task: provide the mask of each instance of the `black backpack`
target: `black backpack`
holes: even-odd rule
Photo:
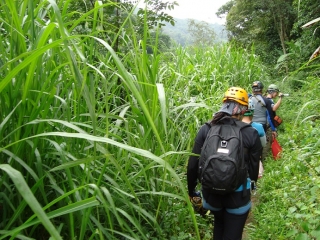
[[[210,127],[210,129],[208,133],[201,152],[199,162],[199,179],[203,189],[208,190],[214,193],[225,194],[233,192],[243,184],[246,190],[246,183],[248,174],[244,157],[244,150],[242,142],[242,137],[241,130],[245,127],[250,127],[250,125],[228,117],[230,121],[223,120],[226,118],[221,119],[218,123],[212,126],[207,123]],[[244,191],[245,196],[246,191]]]

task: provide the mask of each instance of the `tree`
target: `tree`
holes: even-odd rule
[[[273,65],[276,61],[279,55],[279,50],[284,54],[288,53],[286,43],[291,40],[290,32],[297,15],[293,10],[292,4],[293,0],[272,0],[268,1],[262,0],[253,1],[243,0],[234,0],[229,2],[218,10],[217,15],[227,14],[226,28],[229,32],[229,39],[234,40],[244,46],[250,46],[255,45],[257,52],[263,56],[263,60],[267,63]]]
[[[102,6],[98,19],[101,23],[99,28],[100,30],[97,34],[103,39],[113,46],[114,50],[119,53],[122,45],[119,38],[119,32],[121,27],[121,31],[126,30],[131,31],[132,29],[122,26],[124,21],[128,18],[129,14],[138,2],[135,0],[110,0],[105,2],[94,0],[84,0],[80,1],[76,0],[69,0],[70,4],[68,4],[68,11],[72,13],[72,19],[79,19],[81,15],[85,14],[98,6]],[[169,22],[172,25],[174,25],[174,18],[163,11],[168,9],[171,10],[178,4],[174,1],[166,2],[159,0],[145,0],[147,8],[138,10],[137,13],[130,16],[131,22],[135,26],[136,32],[142,38],[145,29],[149,30],[165,25],[165,22]],[[93,27],[94,21],[84,21],[74,30],[78,32],[83,33],[92,31]],[[61,6],[65,5],[66,0],[58,0]],[[147,28],[145,28],[145,23],[147,24]]]
[[[293,4],[293,8],[296,11],[298,16],[297,21],[294,22],[291,34],[296,39],[300,41],[302,55],[300,60],[303,62],[307,61],[315,50],[319,47],[320,43],[320,33],[319,22],[315,22],[312,24],[306,24],[309,22],[319,17],[320,17],[320,6],[318,2],[310,0],[301,1],[295,0]]]
[[[165,25],[166,22],[171,24],[172,25],[176,24],[175,23],[174,18],[168,14],[163,11],[168,10],[173,10],[175,6],[177,6],[178,5],[176,1],[151,0],[145,0],[146,7],[145,9],[141,9],[141,8],[138,10],[137,15],[139,19],[142,24],[142,26],[145,21],[145,16],[144,18],[145,14],[147,17],[146,21],[149,29],[152,29],[159,26],[160,28]]]
[[[216,37],[216,33],[214,31],[209,25],[208,23],[203,21],[199,22],[193,19],[188,19],[188,31],[190,34],[192,38],[193,42],[194,45],[201,46],[207,46],[213,44]]]
[[[169,50],[171,46],[171,41],[172,41],[169,35],[165,34],[160,31],[156,32],[151,30],[150,35],[147,40],[147,52],[148,54],[152,54],[154,53],[154,49],[156,49],[157,52],[165,52]]]
[[[216,13],[217,17],[221,18],[227,16],[227,15],[230,11],[230,10],[233,6],[235,4],[235,0],[230,0],[230,1],[221,6]]]
[[[285,43],[286,42],[290,40],[290,32],[292,28],[293,24],[293,23],[296,19],[296,15],[293,9],[292,4],[293,0],[271,0],[269,1],[262,1],[262,8],[268,10],[270,14],[270,16],[273,21],[275,28],[277,31],[280,40],[283,53],[284,54],[288,53],[287,52],[286,48]]]

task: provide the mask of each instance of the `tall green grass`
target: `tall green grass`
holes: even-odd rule
[[[152,55],[147,54],[148,29],[144,26],[144,36],[135,35],[130,13],[118,32],[113,33],[121,42],[121,52],[115,52],[113,46],[115,42],[102,38],[108,33],[102,9],[109,7],[114,3],[101,4],[96,0],[95,7],[74,20],[68,10],[69,1],[61,2],[57,5],[55,1],[21,1],[2,0],[0,15],[1,22],[0,47],[1,62],[0,71],[0,133],[1,149],[0,154],[1,184],[0,213],[0,239],[62,239],[199,239],[211,234],[207,220],[197,218],[187,198],[185,173],[187,161],[196,131],[219,108],[224,91],[232,84],[248,88],[253,80],[265,78],[266,74],[253,52],[240,51],[228,45],[215,46],[205,49],[185,49],[180,47],[161,54],[155,44]],[[88,34],[75,34],[77,26],[89,24],[93,27]]]
[[[163,232],[161,225],[166,212],[170,209],[168,200],[173,199],[185,202],[186,192],[177,173],[173,169],[168,161],[178,154],[186,155],[174,146],[167,148],[167,115],[165,91],[157,76],[159,57],[149,58],[136,42],[130,42],[135,48],[122,59],[115,53],[110,45],[102,39],[95,37],[99,31],[94,27],[101,23],[96,13],[105,6],[97,4],[91,15],[85,15],[78,24],[93,20],[92,35],[71,35],[72,27],[68,30],[68,13],[61,11],[54,1],[38,1],[33,4],[28,1],[2,1],[1,17],[3,22],[1,40],[3,44],[1,57],[7,61],[1,65],[2,80],[0,84],[1,96],[1,166],[2,172],[1,185],[3,190],[1,204],[1,239],[7,238],[42,237],[51,236],[57,239],[61,237],[68,239],[117,239],[121,238],[136,239],[149,239],[149,236],[160,236]],[[103,49],[102,55],[96,51]],[[26,191],[21,191],[20,184]],[[146,51],[146,45],[141,46]],[[198,229],[194,221],[194,228]]]

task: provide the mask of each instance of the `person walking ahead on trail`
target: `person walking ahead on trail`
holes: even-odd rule
[[[226,92],[223,99],[223,103],[221,108],[218,112],[214,114],[213,118],[209,124],[205,124],[201,127],[196,136],[192,152],[198,156],[190,156],[187,169],[187,175],[188,191],[190,199],[199,196],[195,190],[198,182],[198,177],[199,163],[201,154],[207,135],[211,128],[215,128],[224,125],[246,125],[240,130],[242,137],[242,144],[244,152],[245,168],[247,172],[242,181],[244,183],[237,186],[235,191],[225,194],[216,193],[210,189],[205,189],[202,183],[202,201],[204,209],[209,209],[214,216],[214,224],[213,235],[215,240],[230,239],[241,239],[243,230],[251,205],[251,191],[250,181],[258,181],[259,162],[261,158],[262,146],[257,131],[249,125],[240,121],[240,119],[246,110],[248,105],[248,94],[244,89],[236,87],[231,87]]]
[[[272,101],[262,95],[264,85],[259,81],[255,81],[252,85],[252,91],[253,95],[249,98],[253,100],[254,106],[255,111],[254,109],[253,117],[252,121],[255,122],[262,124],[263,127],[266,135],[267,141],[267,145],[263,149],[262,159],[263,161],[268,154],[269,154],[270,150],[269,145],[271,145],[272,137],[276,138],[277,136],[276,128],[274,128],[274,113],[272,110]],[[268,116],[269,114],[271,124],[272,132],[271,130],[272,135],[267,135],[267,129],[271,127],[268,121]]]
[[[269,111],[269,122],[270,128],[267,129],[266,135],[268,139],[272,139],[277,137],[276,130],[277,130],[274,124],[274,118],[276,115],[276,111],[280,106],[284,95],[281,93],[280,92],[279,88],[274,84],[270,84],[267,90],[267,94],[266,98],[271,102],[271,111]],[[266,146],[265,149],[268,153],[269,151],[270,153],[271,147],[272,140],[268,141]],[[277,97],[278,95],[279,97],[278,102],[274,103],[273,98]]]
[[[242,121],[246,123],[251,124],[251,126],[257,130],[259,135],[262,147],[265,147],[266,145],[266,135],[263,128],[262,124],[258,123],[252,121],[254,110],[254,105],[252,99],[250,98],[249,100],[248,107],[247,111],[244,114]],[[259,166],[259,173],[258,178],[262,177],[263,173],[263,166],[262,161],[260,161]]]
[[[265,131],[266,132],[268,126],[267,109],[270,115],[272,112],[272,105],[271,107],[272,102],[271,100],[267,98],[262,96],[262,94],[264,86],[261,81],[254,81],[252,85],[252,96],[249,98],[253,100],[254,108],[254,112],[252,121],[255,122],[262,124]]]
[[[275,116],[276,114],[275,112],[277,111],[281,104],[284,94],[280,93],[280,91],[276,84],[270,84],[267,90],[267,95],[266,97],[271,100],[272,104],[272,110],[274,113]],[[274,104],[273,98],[277,97],[277,96],[279,97],[278,101],[275,103]]]

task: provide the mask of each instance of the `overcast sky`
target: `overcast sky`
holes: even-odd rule
[[[230,0],[176,0],[180,6],[176,6],[173,11],[172,9],[169,13],[174,17],[177,18],[187,18],[194,19],[211,23],[218,23],[223,24],[225,23],[225,19],[221,19],[216,16],[216,14],[215,14],[220,7],[229,1]]]
[[[225,23],[225,19],[221,19],[216,16],[216,14],[215,14],[220,7],[229,1],[230,0],[176,0],[174,1],[178,2],[179,6],[175,6],[174,10],[172,10],[166,12],[175,18],[186,19],[184,18],[191,19],[195,19],[200,21],[204,21],[210,23],[216,23],[223,24]],[[143,4],[143,0],[140,0],[140,4],[141,8]],[[175,0],[170,0],[173,1]]]

